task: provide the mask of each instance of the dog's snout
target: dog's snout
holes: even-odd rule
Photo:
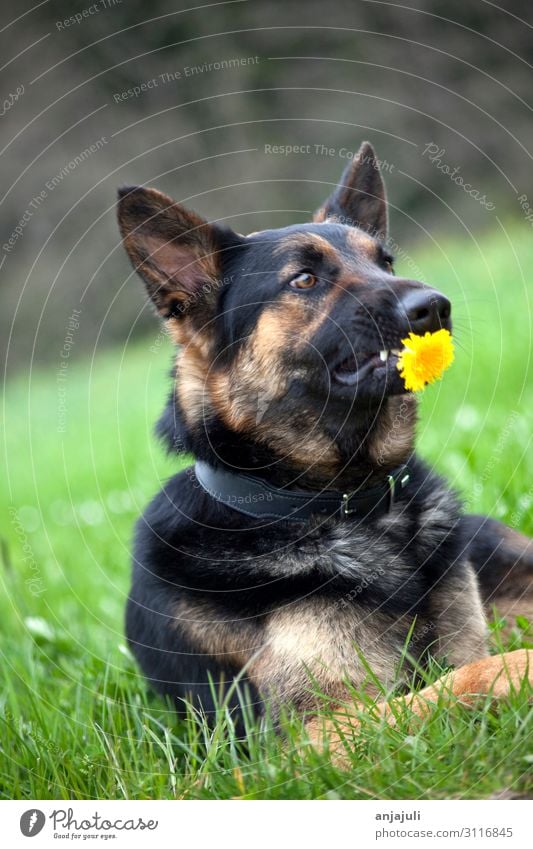
[[[433,332],[444,327],[449,329],[451,313],[451,303],[442,293],[432,289],[413,289],[403,296],[401,303],[401,308],[407,318],[409,329],[418,334],[422,334],[426,332]]]

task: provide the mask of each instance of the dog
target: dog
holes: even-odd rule
[[[260,717],[267,709],[276,721],[285,705],[302,712],[311,743],[335,745],[339,716],[356,728],[358,705],[349,693],[362,689],[377,701],[381,687],[391,687],[407,654],[423,667],[432,656],[451,670],[423,692],[400,697],[416,715],[439,697],[471,703],[480,695],[503,697],[526,677],[533,681],[533,652],[522,650],[489,657],[485,609],[496,603],[500,609],[521,605],[530,590],[533,561],[529,539],[490,518],[464,515],[456,494],[414,452],[417,398],[405,389],[397,367],[402,337],[452,328],[450,299],[427,284],[395,275],[387,240],[387,200],[374,149],[365,142],[312,222],[243,235],[217,223],[210,223],[154,188],[129,187],[119,190],[118,219],[124,247],[177,348],[173,387],[156,431],[172,453],[193,455],[195,464],[168,480],[136,525],[132,586],[126,612],[127,640],[149,683],[182,711],[189,703],[211,718],[221,698],[239,718],[244,704]],[[339,713],[323,721],[317,713],[317,686]],[[391,717],[391,703],[377,704]]]

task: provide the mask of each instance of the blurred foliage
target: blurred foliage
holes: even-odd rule
[[[370,138],[385,161],[394,238],[408,255],[414,242],[444,232],[471,241],[471,231],[496,227],[500,217],[525,216],[517,197],[530,192],[531,63],[533,59],[529,2],[512,0],[503,9],[482,0],[413,0],[412,6],[375,0],[309,0],[305,3],[241,0],[209,4],[130,0],[99,0],[95,3],[54,0],[36,6],[21,4],[9,12],[16,22],[4,26],[2,99],[25,88],[2,116],[3,175],[1,245],[5,244],[25,214],[31,213],[11,251],[1,251],[2,299],[0,337],[8,349],[8,368],[27,367],[31,358],[59,360],[73,308],[81,311],[71,350],[79,352],[145,332],[153,320],[119,246],[114,215],[115,190],[119,184],[150,183],[183,200],[211,219],[222,218],[242,232],[303,220],[321,201],[348,161],[341,149],[356,150],[362,138]],[[445,150],[441,160],[496,206],[491,212],[459,186],[422,152],[430,142]],[[286,155],[265,153],[265,145],[309,145],[309,152]],[[100,147],[77,164],[75,158],[100,138]],[[123,97],[124,91],[145,84],[139,96]],[[31,207],[32,198],[44,191],[46,195],[36,210]],[[189,75],[185,69],[206,66]],[[235,59],[249,60],[227,68]]]

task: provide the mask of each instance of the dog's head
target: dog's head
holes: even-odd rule
[[[173,398],[162,427],[183,448],[212,461],[216,457],[237,467],[305,472],[305,479],[338,484],[348,467],[350,476],[387,469],[405,460],[412,450],[415,413],[414,397],[406,393],[398,371],[396,351],[406,333],[450,328],[450,303],[442,294],[420,282],[395,276],[387,242],[387,211],[385,190],[372,146],[364,142],[338,186],[309,223],[244,235],[203,219],[155,189],[129,188],[120,191],[119,223],[126,250],[179,349]]]

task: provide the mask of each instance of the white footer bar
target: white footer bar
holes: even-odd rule
[[[123,848],[172,846],[217,849],[297,849],[302,846],[306,849],[366,849],[371,846],[420,848],[431,847],[500,847],[504,849],[530,849],[533,845],[533,802],[528,801],[310,801],[46,801],[0,801],[2,828],[1,843],[7,848],[23,846],[36,848],[74,844]]]

